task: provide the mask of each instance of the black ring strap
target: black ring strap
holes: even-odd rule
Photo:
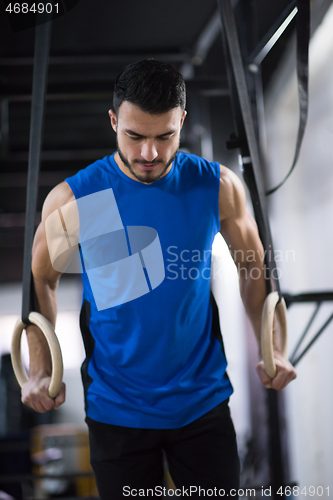
[[[300,110],[299,125],[296,148],[292,165],[288,173],[285,177],[276,187],[269,189],[266,193],[267,196],[275,192],[284,184],[291,174],[295,167],[298,160],[306,126],[308,114],[308,95],[309,65],[309,51],[310,29],[310,14],[311,16],[310,0],[297,0],[297,5],[298,9],[296,29],[297,31],[297,73],[298,81],[299,103]]]
[[[43,132],[45,100],[47,81],[49,52],[51,32],[51,21],[36,26],[35,31],[35,45],[32,94],[30,132],[27,189],[25,230],[24,247],[23,270],[22,314],[22,322],[27,325],[30,324],[28,317],[32,310],[38,311],[31,270],[32,247],[35,229],[35,221],[37,204],[38,186],[38,181],[41,157],[41,149]]]

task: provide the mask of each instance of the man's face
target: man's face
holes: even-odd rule
[[[117,133],[117,142],[118,156],[116,160],[121,170],[131,178],[147,184],[153,183],[168,173],[179,148],[180,133],[186,114],[179,106],[163,114],[155,115],[144,112],[134,104],[124,101],[119,108],[118,117],[111,109],[109,113],[112,127]]]

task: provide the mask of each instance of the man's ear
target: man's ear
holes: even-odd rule
[[[117,117],[116,113],[112,110],[110,109],[108,112],[110,118],[111,124],[112,127],[115,132],[117,132]]]
[[[183,124],[187,114],[187,112],[188,111],[184,110],[182,115],[181,120],[180,128],[184,127],[183,126]]]

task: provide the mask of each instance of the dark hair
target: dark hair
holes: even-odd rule
[[[151,59],[148,59],[126,66],[124,70],[116,79],[114,90],[113,103],[114,111],[118,114],[119,108],[123,101],[127,101],[138,106],[142,110],[151,114],[161,114],[179,106],[185,110],[186,98],[185,82],[181,74],[171,65],[167,63]]]

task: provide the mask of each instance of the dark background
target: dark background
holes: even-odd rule
[[[108,110],[111,106],[114,79],[126,64],[148,57],[166,60],[183,72],[188,88],[188,114],[183,131],[181,147],[199,155],[205,152],[201,147],[203,137],[212,141],[214,159],[228,166],[234,163],[235,152],[226,149],[226,142],[234,129],[227,81],[217,0],[126,0],[122,1],[100,0],[80,0],[66,13],[53,20],[40,182],[37,223],[44,198],[56,184],[97,159],[113,152],[115,148],[115,136],[109,124]],[[21,281],[25,214],[25,207],[34,45],[34,28],[23,29],[24,19],[10,19],[5,10],[5,2],[0,3],[0,89],[1,111],[0,224],[0,282]],[[252,52],[258,43],[269,31],[291,1],[285,0],[239,0],[233,2],[245,60]],[[262,64],[263,87],[265,91],[295,29],[295,19],[287,29]],[[324,11],[331,2],[321,1],[321,6]],[[71,2],[59,2],[64,8]]]

